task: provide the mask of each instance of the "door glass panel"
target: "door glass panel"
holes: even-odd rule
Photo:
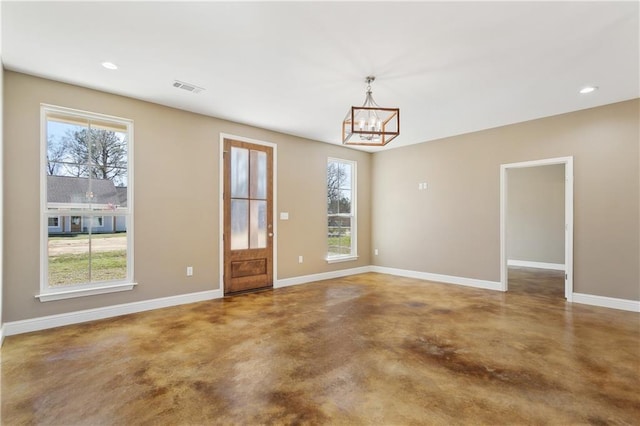
[[[231,150],[231,197],[236,198],[248,198],[249,156],[249,150],[240,148],[232,147]]]
[[[262,151],[250,150],[250,159],[251,171],[250,175],[251,183],[250,187],[251,189],[251,193],[250,198],[255,199],[266,199],[267,173],[267,153]]]
[[[267,219],[267,212],[266,201],[256,200],[251,200],[250,205],[251,209],[250,214],[250,248],[263,248],[267,247],[267,229],[266,225]]]
[[[72,236],[56,236],[50,234],[48,238],[48,264],[49,286],[54,287],[58,287],[67,285],[88,283],[90,280],[90,236],[85,234]]]
[[[249,204],[248,200],[235,200],[231,200],[231,249],[234,250],[247,249],[249,241]]]

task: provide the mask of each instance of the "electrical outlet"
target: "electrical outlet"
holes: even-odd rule
[[[193,276],[193,268],[192,266],[188,266],[186,272],[187,276]]]
[[[378,249],[376,248],[374,251],[374,255],[376,255],[376,257],[379,253]]]
[[[298,263],[301,264],[303,263],[303,256],[301,255],[299,256],[298,257]]]

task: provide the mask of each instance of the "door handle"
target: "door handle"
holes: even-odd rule
[[[269,233],[268,235],[269,237],[273,237],[273,233]]]

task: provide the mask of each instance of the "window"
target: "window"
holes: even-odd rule
[[[328,250],[327,261],[331,262],[353,260],[357,258],[356,210],[356,163],[352,161],[329,158],[327,166],[327,191],[328,225]]]
[[[46,105],[41,106],[42,132],[42,180],[41,187],[42,235],[41,262],[42,268],[40,301],[44,301],[133,289],[133,255],[132,228],[133,224],[132,175],[132,149],[133,123],[129,120]]]
[[[92,223],[92,228],[99,228],[103,227],[104,216],[99,216],[97,217],[89,218],[89,223]]]

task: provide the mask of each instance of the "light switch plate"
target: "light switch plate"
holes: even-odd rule
[[[281,212],[280,215],[280,219],[283,220],[288,220],[289,218],[289,213],[287,212]]]

